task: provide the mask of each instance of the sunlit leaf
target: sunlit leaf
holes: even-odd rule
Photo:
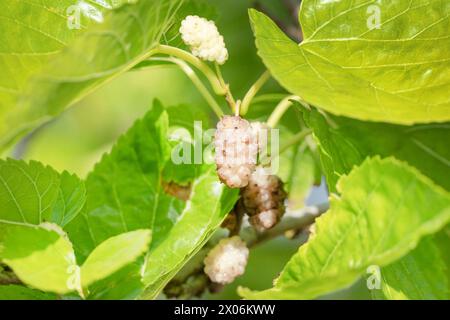
[[[381,292],[375,290],[376,296],[379,294],[384,298],[392,300],[433,300],[440,299],[445,300],[449,298],[448,285],[448,273],[438,250],[431,237],[421,241],[417,248],[401,259],[381,269]]]
[[[63,226],[77,215],[84,205],[86,196],[83,182],[77,177],[66,172],[60,175],[50,167],[46,166],[34,161],[27,163],[23,161],[9,159],[0,161],[0,224],[22,224],[37,225],[43,222],[53,222]]]
[[[349,172],[354,165],[358,165],[368,156],[380,155],[384,157],[392,155],[399,159],[407,162],[418,169],[437,183],[448,190],[450,190],[449,170],[450,166],[450,150],[447,145],[450,138],[450,123],[408,126],[379,123],[365,122],[343,117],[322,114],[314,109],[304,112],[305,121],[312,130],[321,152],[321,161],[326,175],[329,188],[333,191],[340,176]]]
[[[110,238],[99,245],[94,250],[85,261],[81,268],[81,283],[83,287],[87,287],[91,284],[112,274],[134,261],[141,255],[147,251],[151,236],[151,232],[148,230],[138,230],[126,233]]]
[[[33,288],[56,293],[63,294],[71,292],[76,290],[79,277],[73,249],[69,240],[57,231],[35,226],[12,226],[7,229],[5,238],[2,244],[3,248],[0,252],[0,259],[11,268],[21,281]]]
[[[274,288],[259,292],[252,292],[242,288],[241,293],[244,297],[254,299],[310,299],[350,285],[372,265],[383,267],[397,260],[414,248],[423,236],[436,232],[450,221],[450,194],[413,168],[392,158],[381,160],[377,157],[365,161],[348,175],[340,178],[336,189],[340,195],[332,198],[329,211],[316,220],[316,233],[290,260],[276,281]]]
[[[254,31],[259,54],[274,77],[290,92],[300,96],[308,102],[337,115],[343,115],[363,120],[372,120],[406,124],[445,121],[450,120],[448,92],[450,88],[450,65],[447,53],[450,49],[448,38],[450,3],[445,0],[379,1],[375,0],[335,1],[325,1],[303,0],[299,16],[304,38],[302,44],[297,44],[286,36],[267,16],[254,10],[250,10],[250,18]]]
[[[130,1],[81,1],[77,4],[70,0],[22,1],[15,0],[1,2],[0,9],[3,18],[0,23],[1,52],[0,65],[2,72],[0,76],[0,146],[6,145],[25,132],[54,116],[101,85],[131,68],[149,55],[151,49],[161,41],[165,32],[170,28],[176,11],[184,0],[157,0],[139,1],[135,4],[121,5]],[[78,30],[78,17],[80,17],[80,30]],[[116,10],[110,10],[120,5]]]

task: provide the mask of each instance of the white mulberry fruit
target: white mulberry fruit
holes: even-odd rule
[[[223,36],[221,36],[214,22],[198,16],[189,15],[182,21],[180,31],[183,42],[190,47],[192,54],[203,60],[215,62],[219,64],[224,64],[228,58],[228,52],[225,46]]]
[[[216,153],[215,158],[218,175],[221,181],[231,188],[240,188],[245,187],[248,183],[250,176],[255,169],[257,160],[258,149],[257,137],[248,121],[237,116],[224,116],[217,125],[217,129],[215,135],[215,149]]]
[[[247,213],[250,217],[249,222],[259,231],[263,231],[271,228],[277,224],[285,212],[285,207],[284,203],[286,198],[286,193],[283,188],[283,184],[278,176],[270,174],[267,170],[262,167],[257,167],[256,169],[249,179],[249,184],[241,191],[243,203]]]
[[[223,239],[212,249],[204,260],[205,265],[204,270],[212,282],[223,284],[227,284],[233,282],[235,278],[243,274],[247,264],[249,251],[244,242],[237,235],[232,237]]]

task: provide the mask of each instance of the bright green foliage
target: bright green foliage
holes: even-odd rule
[[[237,199],[237,191],[228,190],[219,182],[213,166],[192,165],[194,175],[189,182],[192,190],[187,203],[165,192],[163,182],[179,181],[185,174],[186,166],[175,166],[170,160],[172,144],[168,141],[169,127],[168,114],[159,103],[155,102],[153,109],[120,139],[109,155],[105,155],[86,180],[87,201],[83,184],[74,176],[64,173],[60,176],[52,169],[35,162],[28,164],[21,161],[7,160],[1,167],[2,188],[0,192],[6,210],[2,211],[2,222],[7,225],[6,236],[2,234],[2,261],[11,267],[21,280],[32,287],[47,291],[63,294],[76,291],[87,297],[91,286],[95,297],[106,298],[117,297],[134,298],[148,285],[147,295],[157,295],[161,288],[207,240],[222,221]],[[67,270],[78,270],[72,245],[63,231],[50,224],[32,228],[31,223],[38,225],[50,218],[65,228],[74,243],[79,263],[83,262],[80,272],[71,279]],[[149,245],[152,249],[145,259],[136,265],[137,258],[149,250]],[[139,273],[143,263],[146,267],[143,282]],[[150,231],[140,229],[152,229],[152,240],[150,244]],[[170,176],[165,169],[170,164]],[[25,224],[26,226],[11,226],[11,224]],[[29,214],[22,219],[21,212]],[[41,269],[47,272],[34,272]],[[66,283],[73,283],[72,288]],[[52,267],[46,268],[49,263]]]
[[[290,92],[300,96],[310,103],[338,115],[343,115],[363,120],[372,120],[406,124],[450,120],[448,93],[450,89],[450,66],[448,56],[450,45],[448,38],[448,16],[450,12],[450,3],[445,0],[432,1],[424,0],[396,0],[379,2],[375,0],[335,1],[324,1],[304,0],[302,4],[299,18],[303,29],[303,42],[299,45],[291,40],[264,14],[251,10],[250,17],[254,31],[259,54],[274,77]],[[374,25],[378,12],[380,17],[379,26]]]
[[[168,118],[161,105],[156,102],[153,112],[148,113],[144,118],[136,122],[129,132],[120,138],[110,153],[104,156],[87,178],[86,183],[88,195],[86,208],[81,215],[68,226],[68,232],[71,239],[74,243],[77,254],[82,260],[100,243],[110,237],[125,232],[140,229],[152,229],[153,240],[157,239],[158,230],[153,230],[153,226],[157,213],[170,212],[175,220],[182,205],[179,200],[171,197],[164,193],[161,182],[163,166],[170,158],[170,147],[167,141]],[[163,228],[162,224],[159,228]]]
[[[119,5],[130,1],[104,1],[105,6],[87,4],[97,10],[96,16],[101,18],[102,24],[95,23],[92,14],[90,19],[81,14],[81,30],[69,28],[67,15],[73,15],[68,9],[75,1],[22,1],[14,0],[2,2],[0,9],[4,16],[0,25],[1,50],[0,68],[3,72],[0,76],[0,113],[2,121],[0,125],[0,146],[10,143],[14,138],[59,112],[107,81],[129,69],[148,56],[150,50],[161,40],[173,21],[175,13],[183,0],[162,0],[140,1],[133,5],[125,5],[109,13],[113,3]],[[19,36],[22,41],[15,41]]]
[[[299,130],[311,129],[312,135],[290,145],[280,157],[281,170],[291,209],[300,209],[312,184],[320,182],[323,170],[331,193],[330,210],[316,221],[316,231],[287,264],[272,288],[261,292],[240,289],[242,296],[252,299],[302,299],[315,298],[350,285],[375,266],[381,269],[381,290],[372,290],[374,297],[392,299],[448,299],[450,291],[449,270],[450,168],[450,106],[447,93],[450,88],[449,43],[448,38],[450,6],[447,0],[379,0],[324,1],[304,0],[300,11],[303,39],[301,44],[294,43],[264,14],[251,10],[250,16],[259,55],[275,79],[287,90],[314,106],[288,109],[278,124],[282,145]],[[193,153],[213,142],[210,136],[194,140],[215,124],[201,106],[185,104],[166,108],[156,100],[151,110],[131,127],[103,157],[84,181],[66,172],[60,173],[35,161],[0,160],[0,264],[0,281],[16,275],[25,286],[0,285],[0,299],[149,299],[158,297],[163,289],[200,250],[217,230],[238,199],[239,190],[232,190],[219,182],[214,165],[206,164]],[[147,60],[160,43],[186,48],[179,37],[180,21],[189,13],[215,19],[216,13],[207,0],[121,0],[83,1],[81,7],[68,0],[10,0],[0,3],[0,150],[31,129],[47,121],[97,88],[125,72],[160,63]],[[241,41],[253,35],[242,27],[247,24],[246,12],[222,15],[226,25],[217,24],[228,46],[230,59],[223,71],[237,101],[262,70],[251,41]],[[259,95],[252,103],[246,116],[248,120],[266,121],[270,111],[288,93]],[[283,13],[283,4],[273,2],[266,7],[275,15]],[[203,133],[192,123],[201,120]],[[177,163],[176,159],[194,161],[190,163]],[[76,25],[80,8],[80,30]],[[224,97],[213,97],[224,105]],[[221,11],[231,5],[220,3]],[[237,27],[243,33],[234,38]]]
[[[56,295],[45,293],[25,287],[17,285],[6,285],[4,286],[0,286],[0,300],[56,300]]]
[[[232,208],[237,199],[237,190],[232,191],[219,182],[214,168],[210,167],[204,174],[194,181],[191,197],[184,208],[179,218],[169,232],[160,235],[159,244],[155,249],[150,251],[144,277],[144,281],[149,287],[147,291],[147,297],[155,297],[162,288],[162,287],[184,264],[194,253],[198,251],[220,225],[226,215]]]
[[[28,1],[12,0],[14,1],[3,1],[0,5],[0,9],[3,18],[0,23],[0,32],[2,57],[0,61],[1,70],[0,81],[1,86],[0,95],[0,114],[2,118],[16,110],[17,101],[24,91],[26,86],[32,75],[38,72],[68,44],[88,26],[96,22],[80,14],[81,29],[71,29],[67,28],[68,20],[65,13],[74,2],[69,0],[58,1],[52,0],[43,2],[34,0]],[[7,124],[2,122],[2,138]],[[106,11],[99,7],[101,15]],[[21,41],[17,41],[19,36]]]
[[[444,262],[447,267],[447,269],[450,273],[450,251],[448,250],[448,246],[450,243],[450,225],[447,225],[444,229],[437,233],[434,238],[435,244],[439,249],[442,258]]]
[[[200,108],[195,108],[191,106],[187,105],[179,105],[175,106],[171,106],[166,108],[170,121],[170,126],[172,130],[177,129],[183,129],[188,131],[192,140],[194,137],[194,131],[198,134],[203,133],[201,129],[205,130],[210,129],[211,124],[211,120],[206,112]],[[197,127],[194,122],[201,122],[201,128],[199,123]]]
[[[310,111],[304,110],[305,123],[313,130],[314,136],[321,152],[321,160],[330,190],[334,190],[336,183],[340,176],[349,172],[354,165],[359,165],[367,156],[380,155],[384,157],[392,155],[401,160],[405,161],[414,166],[437,183],[450,191],[450,179],[448,174],[450,166],[450,150],[447,145],[450,140],[450,123],[408,126],[380,123],[364,122],[348,118],[329,115],[324,116],[314,108]]]
[[[95,248],[93,252],[89,256],[81,268],[82,287],[86,287],[98,280],[105,278],[117,271],[124,266],[136,260],[136,258],[140,256],[146,252],[151,238],[151,232],[148,230],[138,230],[118,235],[108,239]]]
[[[34,161],[27,163],[23,161],[9,159],[0,161],[0,211],[0,224],[15,224],[15,223],[36,225],[46,221],[54,222],[63,226],[77,215],[84,205],[86,196],[84,184],[75,175],[71,175],[66,172],[59,174],[51,168]]]
[[[343,117],[328,115],[324,116],[315,109],[304,111],[305,122],[313,129],[314,136],[321,152],[321,160],[330,190],[335,191],[336,182],[341,175],[349,173],[354,165],[359,165],[365,157],[375,155],[389,156],[394,155],[399,159],[406,161],[448,190],[450,190],[448,171],[450,164],[450,155],[447,142],[450,138],[450,126],[446,124],[415,125],[413,127],[383,123],[369,123]],[[423,297],[438,296],[432,282],[428,285],[424,285],[425,280],[418,276],[408,276],[409,286],[406,281],[390,283],[395,277],[383,277],[384,287],[394,286],[398,290],[404,294],[403,298],[411,298],[418,297],[420,293]],[[416,268],[409,271],[414,273],[418,264],[441,265],[440,259],[436,254],[426,258],[436,257],[436,261],[424,262],[419,253],[425,250],[415,250],[401,260],[390,265],[387,270],[382,269],[382,274],[387,273],[397,275],[405,271],[405,268]],[[436,278],[429,281],[442,282],[442,272],[435,272]],[[392,288],[386,297],[400,298],[403,296],[395,295]],[[417,290],[410,292],[414,285],[422,289],[421,293]],[[433,246],[432,242],[427,246]]]
[[[190,160],[194,159],[195,146],[199,150],[212,142],[212,136],[206,135],[206,130],[211,129],[211,122],[207,113],[200,109],[197,110],[187,105],[170,106],[166,110],[170,120],[169,135],[171,143],[172,153],[180,158],[185,157]],[[193,161],[181,165],[174,161],[170,161],[165,164],[163,175],[163,180],[173,182],[185,186],[189,184],[199,173],[200,166]]]
[[[77,255],[82,262],[100,242],[108,238],[124,232],[143,228],[152,230],[152,239],[147,259],[144,263],[146,267],[143,283],[148,286],[147,295],[156,296],[162,288],[161,285],[167,282],[176,271],[180,269],[192,254],[199,250],[212,233],[220,224],[237,199],[237,192],[224,187],[219,181],[213,166],[190,165],[196,176],[189,181],[192,189],[189,200],[185,202],[165,192],[163,184],[178,180],[181,174],[184,178],[185,165],[174,166],[171,160],[171,151],[172,145],[169,141],[169,123],[168,114],[159,102],[155,102],[151,111],[135,124],[125,135],[120,138],[110,153],[104,156],[88,177],[86,182],[88,195],[86,209],[67,228],[69,235],[74,244]],[[167,167],[171,168],[169,175]]]
[[[350,285],[371,265],[385,266],[400,258],[416,246],[422,236],[435,232],[450,221],[450,194],[437,186],[415,169],[391,158],[381,160],[377,157],[365,161],[347,176],[341,176],[336,189],[340,195],[331,198],[330,210],[316,221],[316,234],[294,255],[277,280],[274,288],[260,292],[241,290],[242,295],[247,298],[309,299]]]
[[[448,287],[448,274],[442,258],[438,249],[435,245],[432,238],[430,237],[422,240],[417,248],[401,259],[392,264],[382,268],[381,273],[382,281],[381,288],[381,292],[374,290],[375,296],[383,297],[387,299],[396,300],[412,299],[413,300],[434,300],[439,299],[446,300],[449,298]]]
[[[388,299],[449,299],[450,295],[450,258],[448,247],[450,243],[450,234],[448,226],[433,236],[423,240],[416,249],[403,258],[388,266],[382,269],[382,292],[377,291],[373,291],[375,298]]]
[[[80,268],[77,263],[72,245],[64,231],[54,224],[47,224],[39,226],[9,226],[6,230],[6,234],[2,240],[0,255],[1,261],[11,267],[20,280],[29,286],[40,290],[62,294],[77,292],[81,295],[85,295],[84,289],[95,282],[111,276],[115,272],[134,262],[140,256],[147,251],[150,239],[150,230],[140,230],[122,234],[107,240],[99,245]]]
[[[50,220],[51,221],[63,227],[71,221],[82,210],[85,203],[86,195],[86,191],[84,183],[79,180],[75,175],[71,175],[67,172],[63,172],[60,177],[60,184],[57,197],[52,212]]]
[[[447,289],[448,297],[450,297],[450,252],[449,248],[450,242],[450,225],[447,225],[444,229],[434,235],[434,243],[439,250],[440,255],[444,264],[445,269],[444,269],[447,276]]]
[[[125,266],[110,276],[96,282],[89,286],[89,295],[86,299],[93,300],[113,300],[120,299],[130,300],[138,298],[144,289],[144,285],[141,279],[141,270],[144,257],[140,257],[134,262]]]
[[[77,274],[75,257],[72,246],[69,240],[54,230],[49,230],[35,226],[12,226],[7,229],[5,238],[2,244],[3,249],[0,253],[0,257],[3,262],[12,268],[17,276],[25,283],[33,288],[56,293],[63,294],[77,290]],[[73,282],[68,278],[73,277]]]

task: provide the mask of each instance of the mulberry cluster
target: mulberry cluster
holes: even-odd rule
[[[271,228],[279,222],[285,211],[284,202],[286,198],[286,194],[283,188],[283,184],[279,177],[270,174],[262,167],[257,167],[256,169],[250,177],[248,185],[241,191],[243,203],[247,213],[250,217],[249,221],[258,231],[263,231]]]
[[[185,44],[189,46],[193,54],[201,59],[208,61],[216,62],[219,64],[224,64],[228,58],[228,52],[225,46],[224,40],[213,21],[209,21],[202,17],[189,15],[182,21],[180,29],[181,37]]]
[[[249,251],[245,243],[237,236],[232,236],[234,237],[222,239],[209,253],[204,261],[205,266],[204,270],[212,282],[223,284],[227,284],[233,282],[235,278],[243,274],[248,260]]]
[[[261,165],[257,167],[258,153],[264,150],[267,146],[267,132],[268,128],[265,124],[257,122],[251,123],[237,116],[224,116],[218,124],[215,136],[216,160],[218,176],[223,183],[232,188],[241,188],[242,197],[240,201],[242,210],[250,216],[249,221],[257,231],[263,231],[271,228],[277,224],[285,212],[284,204],[286,197],[282,182],[278,176],[272,174]],[[230,216],[230,221],[234,216],[234,211]],[[229,228],[235,232],[235,228]]]
[[[215,159],[217,166],[217,170],[220,180],[231,188],[240,188],[244,187],[248,184],[250,176],[255,169],[257,160],[258,150],[257,138],[252,127],[248,121],[237,116],[224,116],[218,124],[215,136],[215,144],[216,154]]]

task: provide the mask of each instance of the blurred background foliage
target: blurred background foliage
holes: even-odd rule
[[[114,80],[65,111],[62,115],[41,127],[17,144],[3,156],[37,160],[49,165],[60,171],[67,170],[84,178],[104,152],[108,151],[119,136],[123,133],[150,108],[153,100],[157,97],[165,106],[186,105],[210,112],[208,106],[187,77],[176,66],[162,65],[129,72]],[[231,88],[236,98],[242,98],[248,89],[265,69],[257,55],[247,13],[248,7],[256,7],[270,13],[280,21],[294,21],[293,13],[288,10],[290,1],[276,0],[265,0],[257,2],[245,0],[209,0],[208,3],[215,7],[218,28],[223,35],[230,55],[228,62],[223,67],[224,78],[231,84]],[[283,238],[262,245],[251,251],[249,263],[246,274],[217,294],[209,294],[204,298],[213,299],[237,299],[236,287],[240,285],[257,289],[269,288],[273,280],[291,256],[298,249],[299,241],[291,241]],[[371,298],[362,280],[351,288],[326,297],[337,299],[364,299]],[[277,102],[273,101],[254,105],[249,115],[252,119],[268,116]],[[283,125],[291,131],[298,130],[298,118],[294,107],[284,116]],[[272,80],[264,86],[262,93],[286,93]],[[226,107],[223,101],[224,111]]]

